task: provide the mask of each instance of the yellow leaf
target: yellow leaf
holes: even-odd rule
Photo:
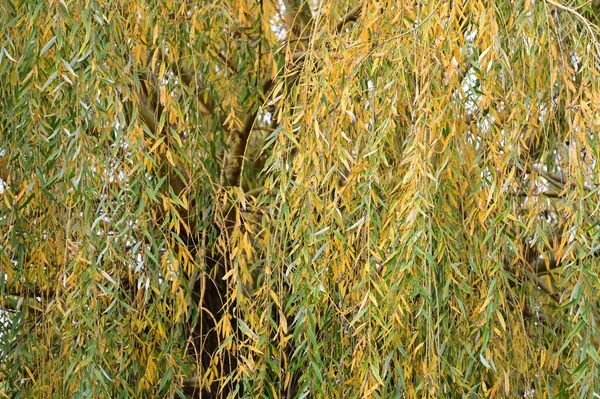
[[[90,265],[92,264],[92,262],[80,256],[79,255],[76,259],[76,261]]]
[[[235,270],[236,269],[232,268],[221,278],[224,280],[226,280],[230,278],[234,274]]]
[[[176,165],[173,158],[171,151],[168,149],[167,148],[166,155],[167,159],[170,164],[174,167],[176,166]]]
[[[493,298],[493,296],[491,296],[486,299],[477,312],[477,314],[478,314],[484,311]]]
[[[496,314],[502,327],[504,331],[507,331],[505,322],[503,317],[501,313],[499,312],[496,313]]]
[[[117,283],[106,271],[102,270],[101,269],[101,273],[104,278],[108,280],[116,286],[117,285],[118,285]]]

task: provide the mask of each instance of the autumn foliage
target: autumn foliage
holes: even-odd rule
[[[423,1],[181,0],[2,0],[0,8],[0,398],[172,398],[356,398],[597,397],[600,393],[600,262],[600,41],[600,7],[596,1],[524,0]]]

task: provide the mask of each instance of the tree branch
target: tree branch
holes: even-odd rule
[[[139,101],[138,108],[141,119],[152,133],[156,133],[157,126],[155,113],[150,108],[147,103],[147,96],[143,93],[139,93]]]
[[[546,293],[556,304],[560,304],[560,299],[559,295],[555,292],[552,292],[551,289],[546,286],[546,285],[537,274],[533,274],[533,277],[538,287]]]
[[[561,175],[554,173],[546,172],[540,167],[536,165],[533,165],[532,168],[536,172],[551,183],[552,184],[562,189],[568,183]]]
[[[234,74],[235,74],[239,73],[236,67],[231,60],[224,55],[218,50],[212,46],[211,46],[215,52],[217,56]]]
[[[54,288],[43,288],[36,286],[29,282],[21,283],[10,282],[4,286],[4,290],[3,295],[10,297],[35,298],[39,297],[44,298],[53,298],[55,294]],[[18,284],[19,286],[17,289],[14,284]]]
[[[2,295],[0,298],[0,307],[1,311],[12,311],[16,312],[20,311],[23,306],[26,306],[27,308],[36,312],[43,312],[42,303],[34,297],[29,296],[25,297],[24,296]]]
[[[357,6],[346,13],[342,18],[336,25],[335,30],[336,33],[341,33],[345,25],[350,22],[354,22],[358,17],[362,9],[363,5],[362,3]],[[292,55],[292,61],[297,62],[303,60],[307,54],[307,51],[295,51]],[[307,40],[310,38],[307,36],[301,36],[293,40],[297,41]]]
[[[549,198],[561,198],[564,196],[554,192],[544,191],[542,192],[536,192],[532,193],[524,192],[519,192],[510,194],[516,197],[528,197],[543,196]]]
[[[202,97],[206,91],[199,87],[198,83],[196,83],[195,93],[197,97],[198,103],[200,107],[200,111],[206,116],[210,116],[214,115],[214,105],[210,99],[205,101]],[[188,68],[180,67],[176,64],[171,68],[176,71],[181,79],[187,86],[191,86],[193,82],[197,82],[197,77],[196,73]]]
[[[226,163],[224,173],[228,183],[231,186],[239,186],[244,154],[245,154],[248,140],[260,108],[260,106],[257,110],[248,114],[245,119],[241,130],[236,129],[232,133],[232,146],[226,157]],[[265,94],[271,87],[274,82],[270,79],[264,83],[262,90]]]
[[[144,85],[138,93],[139,102],[138,109],[142,120],[147,126],[152,133],[156,134],[159,120],[164,108],[160,104],[160,100],[159,95],[160,85],[156,76],[151,72],[147,72],[142,75],[142,81]]]
[[[346,23],[353,22],[356,20],[363,7],[363,3],[361,2],[360,4],[349,11],[348,11],[336,25],[336,32],[339,33],[341,32]]]
[[[542,275],[551,271],[559,268],[563,266],[563,262],[556,259],[551,251],[547,256],[547,258],[542,256],[530,256],[529,263],[533,271],[538,275]],[[584,260],[591,257],[600,257],[600,246],[592,249],[587,255],[583,256],[580,260]]]

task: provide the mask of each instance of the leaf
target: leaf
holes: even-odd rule
[[[243,333],[250,338],[254,340],[259,340],[259,338],[247,325],[243,320],[239,319],[238,320],[238,325]]]
[[[42,57],[55,42],[56,42],[57,36],[55,35],[44,45],[40,52],[39,57]]]
[[[109,281],[116,286],[118,286],[118,284],[106,271],[102,270],[100,270],[101,273],[103,277]]]
[[[487,369],[491,369],[491,367],[487,360],[484,358],[482,354],[481,355],[480,353],[479,358],[481,362]]]
[[[68,63],[63,59],[61,59],[62,62],[65,67],[69,72],[71,75],[77,78],[78,77],[74,70],[72,68],[70,64]]]
[[[44,84],[41,89],[42,91],[44,90],[54,81],[58,74],[58,70],[52,73]]]

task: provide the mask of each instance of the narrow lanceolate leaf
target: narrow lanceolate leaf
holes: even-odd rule
[[[52,46],[56,41],[57,37],[58,36],[53,36],[43,47],[40,52],[39,56],[42,57]]]

